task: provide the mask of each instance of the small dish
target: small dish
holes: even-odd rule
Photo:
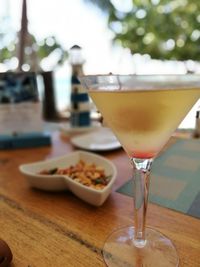
[[[26,178],[31,187],[33,187],[44,190],[51,191],[70,190],[75,195],[81,199],[95,206],[99,206],[103,204],[109,195],[111,191],[113,185],[116,179],[116,175],[117,173],[115,165],[104,157],[97,155],[93,153],[81,151],[75,151],[64,156],[44,161],[37,162],[33,163],[20,165],[19,169]],[[75,181],[71,178],[66,175],[51,175],[37,174],[45,169],[47,170],[55,168],[66,168],[72,165],[75,165],[80,159],[87,163],[93,163],[98,166],[101,166],[105,171],[106,176],[110,176],[110,180],[108,184],[102,189],[94,189],[90,187],[83,185],[80,183]]]
[[[79,135],[76,136],[71,138],[71,142],[75,147],[80,148],[85,150],[96,151],[107,151],[111,150],[118,149],[122,146],[114,135],[109,128],[104,127],[100,127],[99,129],[90,133]]]

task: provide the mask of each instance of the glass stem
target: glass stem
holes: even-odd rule
[[[145,246],[146,242],[145,232],[146,218],[147,206],[148,202],[149,182],[150,172],[153,159],[133,159],[135,158],[131,159],[133,167],[133,192],[134,198],[133,196],[134,204],[134,227],[135,225],[134,237],[133,242],[136,247],[141,248]]]

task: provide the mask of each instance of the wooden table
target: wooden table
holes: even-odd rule
[[[49,193],[30,188],[22,174],[19,171],[18,166],[21,164],[50,158],[65,154],[74,149],[67,139],[60,136],[59,133],[54,133],[52,146],[48,147],[0,151],[0,228],[1,230],[0,237],[8,243],[13,253],[13,260],[12,267],[63,267],[67,266],[72,267],[100,267],[105,266],[101,253],[101,249],[108,234],[116,228],[127,225],[132,224],[133,210],[132,199],[114,191],[130,177],[131,173],[129,161],[122,149],[111,152],[102,153],[116,164],[118,171],[117,181],[112,193],[103,206],[97,208],[83,202],[69,192],[53,193]],[[178,253],[180,257],[180,266],[195,267],[200,266],[200,220],[185,215],[153,204],[149,204],[147,224],[154,228],[158,229],[172,239],[177,248]]]

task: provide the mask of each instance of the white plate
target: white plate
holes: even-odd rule
[[[18,167],[23,175],[24,174],[27,181],[31,186],[40,189],[50,191],[58,191],[67,189],[74,193],[78,197],[83,200],[95,206],[99,206],[102,205],[109,195],[111,191],[113,185],[116,179],[116,175],[117,173],[115,165],[104,157],[100,156],[96,154],[82,151],[77,151],[68,154],[64,156],[48,160],[28,164],[24,164]],[[66,175],[45,175],[37,174],[41,171],[46,169],[47,170],[55,168],[66,168],[77,163],[81,159],[88,163],[93,163],[104,168],[106,176],[110,176],[110,180],[108,184],[104,188],[100,190],[94,189],[90,187],[82,185],[81,183],[75,181]]]
[[[60,125],[60,128],[59,126],[61,132],[67,135],[74,134],[82,133],[92,131],[97,129],[102,125],[98,122],[91,122],[93,123],[89,126],[85,127],[73,127],[69,124],[71,123],[64,123]]]
[[[99,130],[98,130],[91,133],[84,134],[71,138],[71,143],[75,146],[82,149],[94,151],[104,151],[117,149],[121,147],[121,145],[114,135],[111,131],[110,129],[101,127]]]

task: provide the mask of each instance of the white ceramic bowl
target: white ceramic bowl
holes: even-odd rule
[[[22,174],[24,174],[27,180],[31,187],[33,187],[44,190],[53,191],[58,191],[67,189],[74,193],[78,197],[83,200],[95,206],[99,206],[103,204],[109,195],[111,191],[113,185],[116,179],[116,175],[117,173],[116,168],[112,162],[103,157],[93,153],[81,151],[76,151],[63,156],[48,160],[27,164],[20,165],[19,168]],[[94,189],[90,187],[83,185],[80,183],[75,181],[69,177],[65,175],[45,175],[37,174],[41,171],[46,169],[61,168],[66,168],[71,165],[75,165],[79,160],[83,160],[87,163],[93,163],[98,166],[101,166],[105,171],[106,176],[110,176],[110,180],[108,184],[101,190]]]

